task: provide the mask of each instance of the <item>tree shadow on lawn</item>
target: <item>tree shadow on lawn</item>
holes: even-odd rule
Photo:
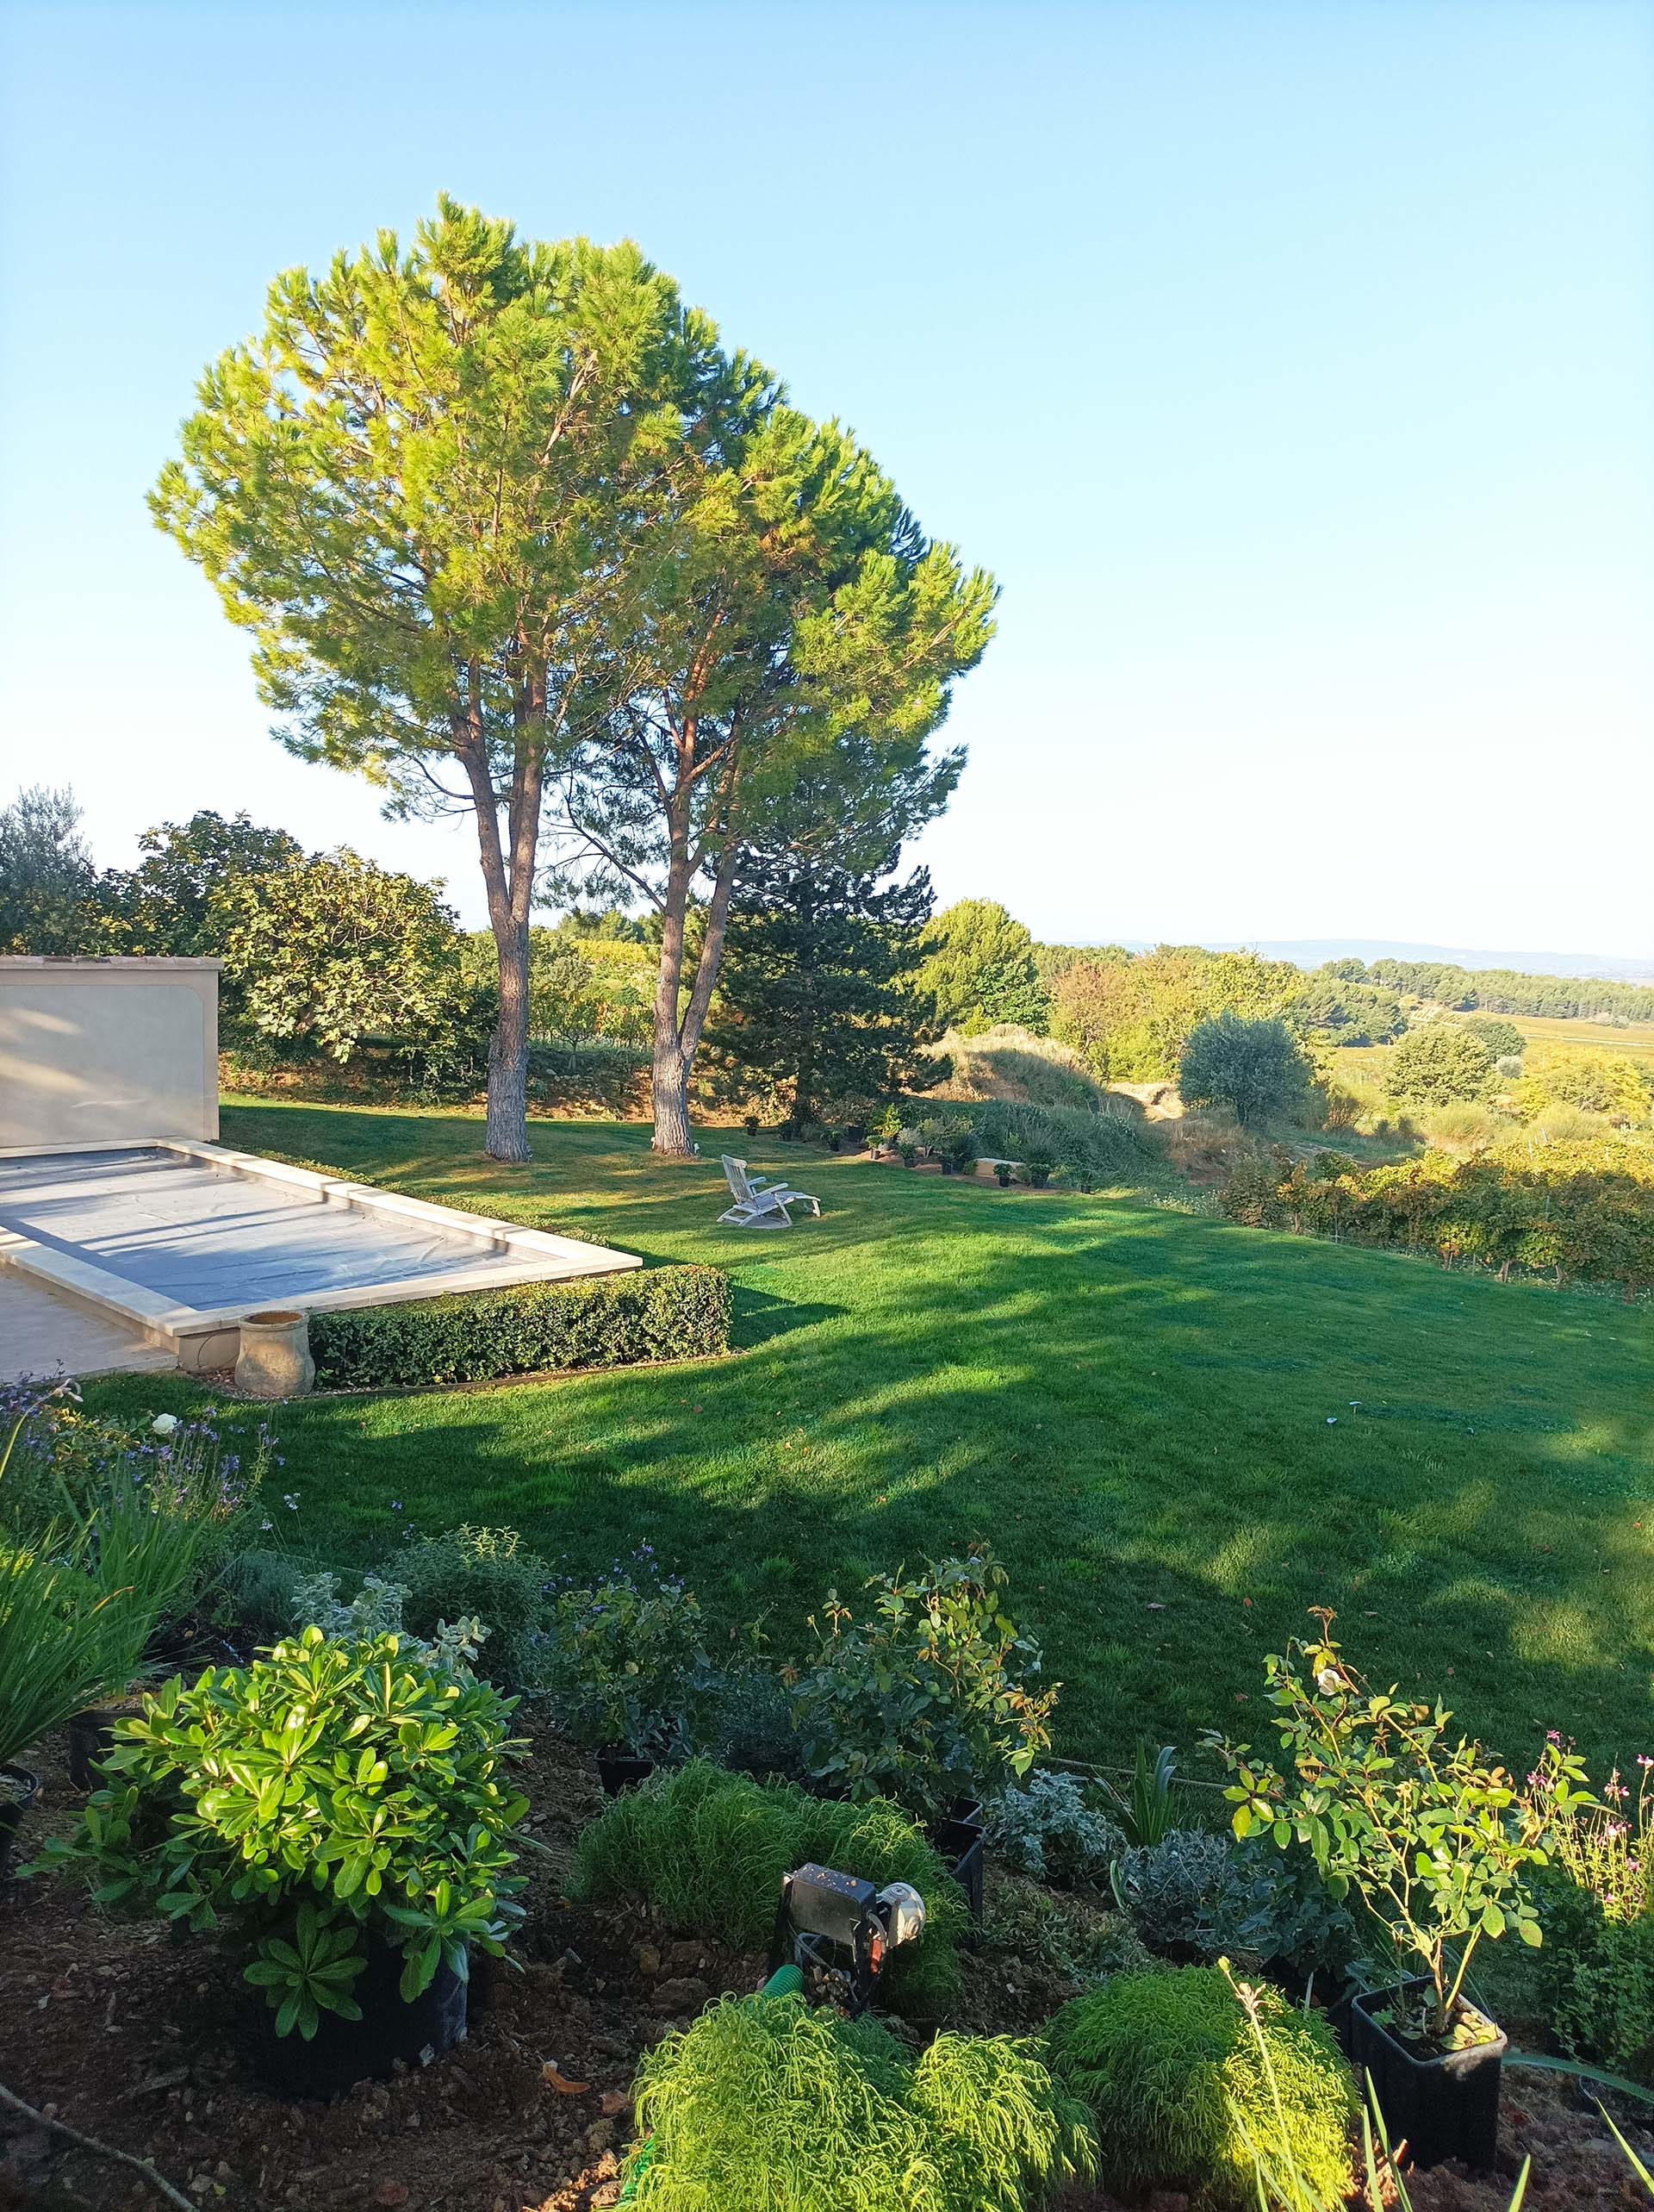
[[[1133,1300],[1130,1340],[1111,1338],[1096,1298],[1053,1302],[1029,1342],[1024,1287],[998,1292],[986,1269],[954,1280],[934,1327],[914,1335],[904,1312],[843,1312],[771,1332],[746,1358],[684,1369],[637,1370],[468,1395],[320,1401],[283,1410],[287,1472],[349,1488],[340,1530],[353,1548],[411,1517],[428,1530],[462,1518],[501,1521],[580,1573],[602,1567],[647,1538],[722,1614],[772,1608],[772,1639],[785,1648],[831,1583],[847,1592],[865,1573],[990,1538],[1013,1570],[1013,1607],[1045,1640],[1049,1671],[1066,1682],[1065,1747],[1080,1754],[1122,1754],[1140,1729],[1191,1745],[1257,1697],[1263,1654],[1305,1628],[1309,1604],[1336,1605],[1354,1659],[1376,1679],[1446,1699],[1470,1729],[1517,1759],[1549,1725],[1623,1755],[1654,1742],[1645,1658],[1654,1625],[1640,1509],[1626,1497],[1626,1474],[1580,1449],[1577,1418],[1545,1434],[1462,1433],[1413,1414],[1369,1420],[1349,1410],[1325,1323],[1317,1332],[1326,1384],[1238,1365],[1218,1405],[1207,1371],[1178,1355],[1225,1315],[1222,1302],[1191,1303],[1184,1284],[1113,1286]],[[1397,1382],[1416,1373],[1403,1345],[1390,1361]]]
[[[848,1310],[841,1305],[802,1303],[771,1294],[755,1287],[737,1282],[732,1289],[734,1349],[744,1352],[817,1324],[843,1317]]]
[[[1264,1654],[1308,1629],[1310,1604],[1334,1604],[1350,1658],[1379,1685],[1445,1704],[1520,1773],[1549,1727],[1576,1736],[1600,1770],[1654,1741],[1648,1698],[1580,1596],[1523,1591],[1461,1554],[1454,1561],[1416,1550],[1402,1563],[1350,1556],[1339,1542],[1339,1486],[1321,1475],[1300,1486],[1300,1504],[1319,1529],[1311,1556],[1293,1522],[1247,1522],[1242,1544],[1225,1540],[1187,1484],[1179,1500],[1138,1525],[1137,1500],[1116,1490],[1097,1515],[1083,1480],[1052,1518],[1050,1486],[1034,1468],[1005,1473],[990,1498],[978,1455],[961,1465],[919,1467],[887,1490],[821,1488],[807,1471],[774,1471],[755,1488],[729,1464],[706,1466],[693,1412],[647,1424],[646,1465],[626,1464],[626,1440],[550,1455],[529,1470],[478,1410],[485,1397],[469,1399],[470,1418],[444,1423],[440,1452],[453,1492],[412,1480],[405,1433],[360,1433],[335,1439],[337,1474],[350,1484],[357,1512],[345,1548],[360,1566],[394,1560],[405,1523],[430,1532],[460,1518],[516,1527],[564,1573],[600,1574],[646,1542],[700,1592],[712,1617],[726,1627],[761,1616],[774,1656],[808,1650],[807,1620],[832,1585],[852,1600],[864,1576],[988,1537],[1012,1570],[1012,1611],[1043,1642],[1048,1677],[1062,1682],[1058,1750],[1067,1755],[1122,1762],[1140,1735],[1175,1742],[1195,1772],[1200,1735],[1209,1726],[1272,1743],[1262,1684]],[[302,1484],[305,1453],[291,1439],[285,1480]],[[962,1423],[979,1402],[961,1391],[947,1407]],[[1501,1500],[1489,1496],[1476,1512],[1483,1526],[1501,1515]],[[675,1378],[686,1389],[705,1389],[706,1373]]]

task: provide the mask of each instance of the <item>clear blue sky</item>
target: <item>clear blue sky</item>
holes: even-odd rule
[[[1635,953],[1654,952],[1654,6],[1622,0],[1092,0],[1092,4],[672,5],[84,5],[0,0],[0,797],[22,780],[73,781],[101,860],[126,862],[142,825],[212,804],[449,879],[474,919],[476,857],[463,834],[382,824],[365,788],[290,761],[266,737],[239,634],[142,506],[204,362],[254,327],[270,276],[420,216],[444,188],[543,234],[633,235],[724,328],[787,377],[799,404],[853,423],[923,520],[1003,581],[1002,633],[954,708],[972,762],[950,815],[923,844],[943,895],[994,894],[1051,938],[1359,936]]]

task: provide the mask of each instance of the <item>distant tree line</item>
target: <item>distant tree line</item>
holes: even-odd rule
[[[1533,975],[1505,969],[1471,970],[1452,964],[1381,959],[1368,966],[1354,959],[1334,963],[1323,972],[1355,983],[1371,983],[1421,998],[1454,1011],[1477,1011],[1541,1018],[1637,1021],[1654,1021],[1654,986],[1592,979]]]

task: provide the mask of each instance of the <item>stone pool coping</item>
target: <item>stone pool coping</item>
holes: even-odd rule
[[[281,1305],[306,1312],[354,1309],[509,1287],[516,1283],[566,1280],[628,1271],[644,1265],[638,1256],[453,1208],[191,1138],[159,1138],[0,1148],[0,1158],[53,1158],[79,1153],[164,1151],[315,1194],[318,1202],[410,1218],[469,1237],[516,1262],[507,1268],[497,1264],[305,1293],[280,1300]],[[241,1318],[272,1305],[270,1297],[211,1309],[196,1308],[127,1280],[94,1263],[48,1248],[19,1232],[0,1227],[0,1264],[36,1279],[76,1305],[124,1322],[150,1343],[174,1354],[187,1373],[232,1366],[238,1355]]]

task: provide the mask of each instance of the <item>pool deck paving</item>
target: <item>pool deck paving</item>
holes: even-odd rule
[[[110,1318],[87,1311],[13,1270],[0,1266],[0,1386],[24,1376],[177,1370],[177,1354],[155,1345]]]

